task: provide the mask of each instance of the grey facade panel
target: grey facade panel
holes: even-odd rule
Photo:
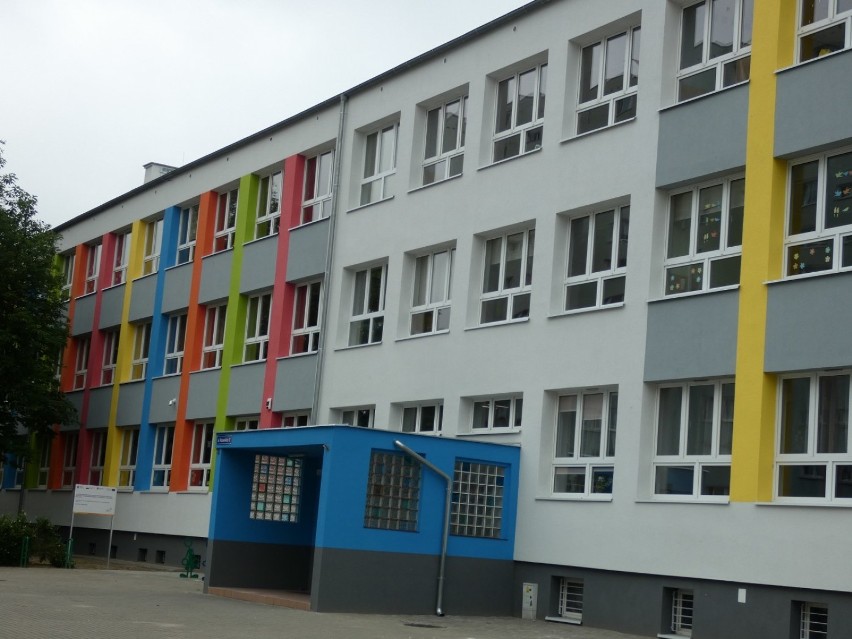
[[[75,336],[92,332],[93,327],[94,317],[94,310],[96,298],[96,294],[91,294],[80,298],[77,298],[75,302],[74,315],[71,330],[71,335]]]
[[[138,562],[143,565],[161,563],[166,566],[181,567],[187,551],[186,541],[190,540],[193,553],[204,559],[207,551],[207,540],[202,538],[188,538],[181,536],[152,534],[143,532],[138,532],[115,530],[111,542],[115,550],[115,559]],[[105,558],[110,541],[110,530],[74,526],[74,546],[81,553]],[[204,572],[203,566],[200,572]]]
[[[241,587],[291,590],[305,592],[309,590],[313,549],[309,546],[302,546],[283,544],[272,544],[219,540],[209,542],[206,579],[208,587]]]
[[[287,281],[293,282],[322,276],[326,266],[327,247],[329,228],[329,218],[294,229],[290,232],[290,240],[287,263]]]
[[[204,257],[202,263],[203,268],[199,292],[199,303],[203,304],[228,298],[230,283],[233,252],[229,250]]]
[[[777,157],[787,157],[832,147],[838,147],[852,142],[852,120],[849,116],[849,105],[852,101],[852,86],[849,82],[849,69],[852,64],[852,51],[849,50],[782,71],[777,76],[776,124],[775,129],[774,152]],[[814,109],[818,102],[818,110]]]
[[[737,290],[719,292],[660,300],[649,304],[644,378],[646,382],[726,376],[735,374],[739,294]]]
[[[189,263],[167,269],[165,276],[164,288],[162,304],[162,311],[165,313],[170,313],[187,308],[188,306],[192,274],[192,264]]]
[[[848,337],[852,319],[852,273],[841,274],[778,282],[768,286],[765,367],[766,372],[778,372],[848,366],[852,358],[852,341]]]
[[[666,109],[660,113],[659,138],[657,161],[656,184],[657,188],[667,188],[739,169],[745,165],[749,88],[744,84]]]
[[[277,250],[279,236],[275,235],[244,245],[243,264],[241,275],[240,292],[245,293],[250,293],[261,290],[272,288],[274,284]]]
[[[157,279],[157,275],[149,275],[133,281],[129,317],[129,321],[134,322],[151,318],[153,310]]]
[[[191,373],[190,378],[190,386],[185,418],[192,419],[213,418],[216,414],[216,408],[219,391],[221,369],[213,369]]]
[[[227,415],[239,415],[256,414],[260,412],[261,406],[266,361],[236,366],[231,369],[230,390],[228,400]]]
[[[121,384],[120,389],[116,424],[119,426],[125,426],[140,425],[141,419],[144,391],[144,381],[138,381]]]
[[[154,379],[153,384],[150,404],[149,421],[152,423],[169,423],[175,421],[177,408],[176,401],[179,393],[181,375],[171,375]],[[170,404],[173,399],[175,402]]]
[[[109,421],[109,416],[113,390],[113,386],[109,385],[93,389],[90,393],[87,419],[86,424],[86,428],[107,428]]]
[[[99,329],[106,329],[115,327],[121,324],[126,284],[122,284],[110,288],[103,291],[100,315],[99,320]]]
[[[278,411],[304,410],[312,408],[315,388],[317,364],[318,359],[316,354],[285,358],[278,360],[277,365],[273,410]]]
[[[82,391],[75,391],[66,393],[65,396],[74,407],[79,415],[82,409],[83,395],[84,392]]]

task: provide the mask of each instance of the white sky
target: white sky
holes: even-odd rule
[[[0,58],[3,86],[0,102],[0,140],[5,140],[6,171],[18,174],[18,185],[39,198],[39,217],[53,226],[66,221],[142,184],[143,164],[152,161],[179,166],[287,118],[522,5],[530,0],[201,0],[0,0]]]

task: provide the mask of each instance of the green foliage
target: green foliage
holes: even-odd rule
[[[48,562],[55,567],[64,567],[65,555],[65,547],[61,540],[57,528],[48,520],[41,517],[30,523],[25,514],[13,515],[0,515],[0,566],[15,566],[19,565],[22,546],[25,537],[29,538],[30,557],[35,558],[42,563]]]
[[[37,199],[18,186],[16,175],[0,173],[0,354],[0,459],[6,452],[27,458],[30,448],[30,435],[51,437],[53,424],[77,423],[76,411],[60,390],[55,374],[57,361],[67,339],[67,326],[61,296],[61,279],[55,265],[56,235],[47,225],[35,218]],[[0,172],[6,163],[0,145]]]

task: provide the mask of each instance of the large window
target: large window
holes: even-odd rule
[[[361,182],[359,205],[364,205],[382,200],[392,195],[390,187],[396,171],[396,150],[398,134],[398,124],[393,124],[365,136],[365,147],[364,170]]]
[[[636,114],[640,44],[640,28],[636,27],[625,32],[605,39],[583,48],[581,55],[580,80],[577,121],[577,133],[581,134],[635,118]]]
[[[349,346],[378,343],[382,341],[383,332],[387,265],[377,265],[364,270],[356,271],[354,278],[352,313],[350,322],[349,339]]]
[[[143,251],[143,263],[142,274],[147,275],[155,273],[159,270],[159,266],[162,238],[163,218],[148,222],[145,226],[145,232]]]
[[[505,468],[497,465],[474,461],[456,460],[453,481],[450,529],[451,534],[458,535],[500,539],[502,527]]]
[[[293,411],[291,412],[285,412],[282,416],[282,427],[287,428],[310,426],[310,412],[300,411]]]
[[[395,452],[372,451],[366,493],[364,524],[366,528],[416,532],[417,528],[420,501],[421,465],[408,455]]]
[[[738,178],[704,185],[673,194],[670,198],[668,217],[665,271],[665,295],[673,295],[701,291],[739,284],[741,262],[745,180]]]
[[[266,360],[268,352],[269,332],[271,312],[271,293],[266,293],[261,295],[253,296],[248,299],[246,318],[246,335],[243,362]]]
[[[322,290],[322,281],[316,281],[296,286],[295,294],[293,318],[293,329],[291,337],[291,354],[300,354],[316,352],[319,345]]]
[[[259,415],[253,415],[251,416],[244,416],[236,419],[234,423],[234,430],[239,431],[257,430],[259,426]]]
[[[170,316],[168,320],[164,366],[164,375],[170,375],[181,373],[183,361],[186,335],[187,314],[183,314]]]
[[[471,431],[475,433],[520,428],[522,423],[523,399],[521,395],[509,395],[489,398],[472,400],[472,412]]]
[[[61,488],[71,488],[75,485],[76,465],[77,452],[79,436],[77,431],[72,432],[62,432],[63,456],[63,467],[61,483]]]
[[[174,434],[175,428],[173,424],[171,425],[160,425],[156,427],[151,485],[152,490],[164,490],[168,489],[170,483],[173,447],[174,443]]]
[[[193,433],[189,473],[189,489],[207,489],[210,480],[211,456],[213,446],[214,424],[210,423],[197,423],[193,425]]]
[[[610,495],[613,487],[618,397],[617,391],[566,394],[558,397],[558,404],[553,469],[553,494],[578,497],[588,497]]]
[[[216,368],[221,367],[224,342],[224,335],[227,307],[224,303],[221,305],[207,307],[205,314],[205,325],[202,352],[202,369]]]
[[[413,295],[410,320],[410,335],[419,335],[440,332],[449,330],[452,273],[455,249],[449,248],[415,257],[414,268]]]
[[[69,300],[71,296],[71,290],[73,282],[75,259],[75,254],[67,254],[60,256],[61,263],[62,279],[61,293],[62,292],[62,300]]]
[[[130,380],[140,380],[145,378],[147,371],[150,344],[151,322],[136,325],[134,329],[134,339],[132,355]]]
[[[112,384],[115,380],[115,373],[117,364],[118,350],[120,334],[118,329],[104,332],[103,357],[101,379],[101,384],[104,385]]]
[[[371,406],[365,406],[361,407],[342,408],[339,413],[340,414],[341,424],[365,428],[372,428],[374,424],[375,407]]]
[[[497,83],[495,132],[493,144],[493,161],[497,162],[536,150],[541,148],[543,135],[543,119],[545,106],[547,65],[543,64],[503,79]]]
[[[305,167],[303,199],[300,223],[304,224],[330,216],[332,208],[332,184],[333,162],[333,151],[329,150],[306,160]]]
[[[565,285],[565,296],[564,309],[568,311],[605,306],[623,303],[625,290],[630,206],[624,206],[616,209],[575,217],[570,220],[568,238],[568,261]]]
[[[715,381],[661,386],[658,390],[654,467],[654,493],[657,498],[716,500],[726,501],[730,491],[730,471],[733,431],[734,399],[734,383],[729,381]]]
[[[73,386],[73,390],[82,390],[86,385],[88,366],[90,345],[90,339],[87,335],[86,337],[77,338],[77,343]]]
[[[112,285],[118,285],[126,282],[126,275],[127,271],[131,236],[129,232],[115,234],[114,259],[113,268]]]
[[[119,464],[119,468],[118,487],[133,488],[135,481],[139,433],[139,427],[127,428],[120,429],[121,444]]]
[[[428,402],[420,404],[404,406],[402,409],[402,421],[401,428],[402,432],[415,433],[427,433],[431,434],[440,433],[442,428],[443,410],[443,404],[439,402]]]
[[[90,466],[89,471],[88,484],[98,486],[102,484],[106,453],[107,431],[104,429],[90,431]]]
[[[852,18],[852,0],[799,0],[799,61],[801,62],[823,56],[836,51],[850,47],[850,22]]]
[[[220,194],[218,196],[214,231],[213,252],[220,252],[233,248],[235,235],[238,199],[239,192],[237,188]]]
[[[753,23],[753,0],[704,0],[684,8],[682,15],[678,86],[678,102],[693,98],[749,80],[750,57]]]
[[[193,205],[182,209],[180,213],[177,247],[177,258],[176,263],[179,265],[193,261],[195,253],[198,221],[198,205]]]
[[[257,203],[256,227],[255,238],[258,239],[279,233],[281,206],[282,172],[278,171],[271,175],[260,178]]]
[[[255,459],[249,515],[251,519],[295,523],[299,521],[300,502],[303,472],[303,461],[301,457],[283,457],[263,455],[256,455]]]
[[[97,289],[97,283],[99,272],[102,245],[99,243],[87,247],[86,256],[86,274],[84,286],[84,294],[94,293]]]
[[[423,166],[423,184],[426,185],[463,174],[463,169],[468,97],[464,96],[428,110],[426,120],[425,154]]]
[[[852,498],[852,454],[849,442],[850,373],[815,373],[781,379],[781,398],[777,466],[777,497],[782,498],[804,498],[812,500],[839,501],[843,503]]]
[[[787,224],[785,259],[787,277],[820,272],[828,272],[852,268],[852,151],[839,154],[824,154],[804,162],[794,164],[790,167],[789,190],[789,208]]]
[[[485,258],[481,302],[480,323],[483,324],[528,318],[530,308],[530,295],[532,282],[535,230],[529,229],[488,239],[485,244]]]

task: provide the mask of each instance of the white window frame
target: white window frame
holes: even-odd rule
[[[109,385],[114,383],[116,372],[120,331],[117,329],[115,330],[104,331],[103,358],[101,376],[101,385]]]
[[[543,128],[547,81],[547,61],[500,79],[496,84],[495,97],[495,126],[492,144],[492,162],[496,163],[527,154],[540,149],[543,142]],[[534,73],[531,116],[529,121],[518,122],[520,82],[521,77],[529,73]],[[500,98],[504,86],[507,98],[511,92],[511,106],[508,113],[508,121],[501,123],[501,117],[507,114],[506,110],[501,109]],[[509,146],[511,139],[517,137],[517,152],[512,153]]]
[[[329,217],[332,210],[332,184],[334,169],[334,150],[330,149],[306,159],[304,171],[303,198],[300,216],[301,225]],[[322,175],[323,169],[327,169],[327,176]]]
[[[188,482],[188,489],[192,491],[201,491],[205,492],[209,489],[211,464],[214,436],[214,422],[201,422],[193,424],[192,445],[191,449]]]
[[[469,428],[469,432],[473,434],[479,433],[502,432],[518,432],[522,426],[523,404],[523,396],[520,392],[498,396],[474,398],[469,398],[471,419]],[[505,414],[505,419],[501,416]]]
[[[158,272],[159,268],[163,228],[163,217],[158,219],[149,221],[145,227],[142,274],[144,276],[154,274]]]
[[[799,627],[799,631],[798,635],[799,639],[825,639],[829,636],[827,631],[828,625],[828,607],[826,604],[811,602],[800,602]]]
[[[349,407],[338,409],[341,424],[348,425],[353,427],[370,428],[374,428],[375,410],[375,406],[358,406],[354,407]]]
[[[130,380],[142,380],[146,378],[149,359],[151,325],[150,321],[145,323],[135,325],[134,330],[134,338],[131,365]]]
[[[248,297],[246,305],[246,328],[243,359],[244,362],[266,361],[268,355],[269,331],[271,327],[272,307],[272,292],[265,293]]]
[[[257,208],[255,231],[255,240],[279,234],[281,208],[281,201],[283,185],[283,171],[279,171],[260,177],[258,185]]]
[[[250,416],[243,416],[235,419],[234,424],[234,430],[238,431],[255,430],[259,429],[260,419],[260,415],[252,415]]]
[[[525,228],[485,239],[483,250],[483,268],[482,291],[480,298],[479,324],[483,325],[528,320],[531,300],[535,232],[535,228]],[[509,240],[519,236],[521,236],[521,252],[517,283],[506,281],[507,273]],[[499,264],[489,265],[489,254],[493,254],[499,240]],[[505,301],[504,313],[500,313],[501,301]],[[489,275],[497,277],[494,281],[489,282]],[[491,269],[492,265],[497,267],[496,274]],[[493,309],[496,314],[492,315],[489,309]]]
[[[174,446],[175,424],[161,424],[156,426],[154,443],[151,482],[150,490],[164,492],[169,490],[171,479]]]
[[[98,486],[102,485],[104,468],[106,455],[107,433],[107,429],[90,430],[90,462],[88,484]]]
[[[349,346],[358,346],[381,343],[383,338],[386,288],[387,280],[387,264],[382,263],[357,271],[353,275],[352,313],[349,324]],[[376,286],[374,278],[377,274],[380,280]],[[379,290],[374,290],[377,285]]]
[[[139,427],[120,428],[121,437],[118,481],[117,486],[121,489],[133,488],[135,484],[138,451],[139,435]]]
[[[422,182],[424,186],[462,175],[464,159],[468,100],[468,96],[464,95],[449,100],[438,106],[428,109],[426,113],[424,158],[422,172]],[[455,117],[456,124],[454,136],[450,131],[453,129],[447,127],[448,119]],[[430,141],[434,137],[434,149],[430,149]],[[453,117],[452,110],[457,111]]]
[[[443,415],[443,402],[439,401],[432,402],[421,402],[414,404],[408,404],[401,406],[400,432],[415,433],[435,435],[440,435],[442,431]]]
[[[708,14],[707,8],[719,0],[703,0],[686,5],[682,10],[679,47],[678,46],[677,103],[715,92],[728,87],[747,82],[749,78],[752,33],[748,33],[748,42],[744,39],[743,26],[748,26],[748,19],[744,19],[744,6],[750,10],[752,30],[753,33],[754,15],[753,0],[733,0],[735,7],[735,15],[730,36],[733,36],[732,51],[711,57],[711,46],[710,41],[713,16]],[[699,61],[684,66],[684,22],[687,11],[704,4],[704,19],[701,57]],[[687,95],[681,92],[685,81],[712,71],[714,75],[713,88]],[[732,69],[734,74],[730,82],[725,80],[725,69]]]
[[[728,477],[727,493],[702,493],[704,475],[714,468],[731,468],[731,453],[725,451],[732,447],[734,425],[733,420],[735,397],[734,379],[692,381],[676,384],[662,384],[657,387],[653,458],[651,478],[651,493],[656,501],[694,501],[727,503],[729,499],[730,483],[730,473]],[[712,415],[703,417],[705,423],[710,422],[709,452],[690,453],[690,434],[699,437],[702,433],[699,425],[690,431],[691,389],[712,388],[713,397]],[[676,389],[680,391],[679,416],[675,431],[661,431],[661,421],[664,417],[661,404],[663,392]],[[657,474],[664,469],[671,469],[675,478],[684,471],[691,474],[691,492],[657,492]],[[659,452],[662,445],[672,445],[672,441],[664,442],[663,438],[669,432],[677,435],[676,452]],[[734,394],[726,396],[726,390]],[[731,401],[727,404],[723,401],[727,398]],[[708,490],[714,487],[708,484]]]
[[[290,354],[294,355],[318,352],[321,328],[320,324],[322,316],[322,279],[297,285],[294,292],[293,321]]]
[[[391,185],[396,172],[399,123],[397,122],[364,135],[364,167],[359,192],[359,207],[384,200],[392,196]],[[372,157],[370,157],[370,148],[373,148]],[[386,149],[390,144],[391,150]]]
[[[742,230],[745,217],[744,198],[741,207],[736,200],[745,193],[745,179],[741,174],[718,181],[709,182],[672,192],[668,199],[664,269],[664,295],[669,296],[705,292],[739,286],[742,249]],[[684,254],[672,256],[675,239],[674,227],[677,223],[681,226],[688,220],[688,248],[674,248]],[[712,243],[713,233],[718,224],[718,248],[705,248],[700,245],[706,236]],[[723,280],[714,282],[715,268],[736,268],[737,277],[725,276],[726,270],[719,271]],[[704,201],[705,194],[711,193],[720,188],[722,195],[718,203]],[[689,218],[681,217],[676,202],[690,203]],[[739,210],[739,223],[732,212]],[[702,226],[707,232],[702,235]],[[738,233],[740,242],[736,243]]]
[[[180,210],[179,220],[178,235],[176,252],[176,264],[179,265],[193,262],[195,256],[199,210],[199,204],[194,204]]]
[[[127,232],[115,234],[115,239],[114,250],[115,248],[112,285],[119,285],[125,283],[126,280],[131,238],[131,232]]]
[[[205,323],[202,353],[202,369],[220,368],[222,364],[225,325],[227,314],[227,303],[214,306],[207,306],[205,313]]]
[[[597,389],[560,394],[557,399],[556,422],[554,430],[551,492],[554,497],[574,499],[611,500],[614,480],[615,450],[617,435],[617,415],[618,389],[602,390]],[[557,490],[557,481],[561,477],[582,477],[582,490],[567,490]],[[562,415],[574,412],[573,434],[564,440]],[[597,396],[600,400],[598,420],[590,419],[596,407]],[[561,455],[560,443],[567,454]],[[598,421],[596,434],[594,431],[594,421]],[[597,453],[591,453],[596,443]],[[566,429],[570,434],[569,424],[565,423]],[[568,411],[573,406],[573,411]]]
[[[75,484],[77,461],[76,463],[79,437],[78,431],[62,431],[63,443],[63,468],[61,482],[61,488],[66,489],[73,488]]]
[[[187,313],[169,316],[167,327],[163,374],[166,375],[176,375],[181,373],[183,369],[183,360],[185,347],[187,320]]]
[[[558,599],[557,614],[561,618],[578,624],[582,622],[584,589],[584,580],[580,578],[566,577],[560,578],[560,585]]]
[[[674,589],[672,593],[671,630],[675,636],[679,636],[692,637],[694,610],[694,591],[685,589]]]
[[[62,299],[66,301],[70,299],[71,295],[71,291],[73,284],[74,269],[75,263],[75,254],[72,254],[61,255],[62,269],[62,288],[61,286]]]
[[[642,27],[636,26],[583,47],[580,56],[580,84],[578,88],[577,125],[577,135],[588,133],[636,118],[639,71],[640,37]],[[626,38],[625,50],[615,64],[620,64],[622,81],[620,87],[607,87],[607,75],[613,63],[614,52],[610,52],[610,44],[615,42],[620,38]],[[584,96],[583,79],[588,75],[589,80],[588,95]],[[584,124],[584,116],[593,116],[597,117]],[[606,112],[606,116],[602,121],[597,114]]]
[[[91,341],[90,336],[77,338],[75,361],[75,366],[73,386],[73,390],[81,390],[85,388],[88,376],[87,374],[89,362],[89,358]]]
[[[213,253],[221,252],[232,249],[234,245],[237,215],[238,215],[239,188],[235,188],[218,194],[215,221],[213,245]]]
[[[51,438],[45,437],[41,442],[39,453],[39,463],[37,477],[37,488],[42,489],[47,489],[50,478],[50,467],[52,447],[52,442]]]
[[[448,247],[442,249],[415,256],[412,274],[412,302],[408,324],[410,336],[417,336],[448,332],[451,312],[451,300],[453,269],[455,260],[455,247]],[[440,277],[435,274],[435,263],[438,256],[446,256],[446,267]]]
[[[845,0],[829,0],[825,17],[816,19],[805,25],[805,20],[803,0],[799,0],[797,14],[797,54],[796,58],[799,62],[803,62],[821,57],[832,53],[850,48],[852,44],[852,4],[846,9],[838,10],[837,3]],[[823,42],[823,46],[813,56],[813,51],[806,57],[805,45],[803,41],[807,38],[817,38],[815,44],[820,45],[819,35],[824,35],[827,30],[843,25],[843,45],[838,48],[830,42]]]
[[[285,412],[282,417],[282,427],[287,428],[310,426],[310,411],[294,411],[292,412]]]
[[[101,257],[102,246],[100,243],[88,246],[87,254],[86,275],[84,287],[84,295],[90,294],[96,292],[98,287],[98,280]]]

